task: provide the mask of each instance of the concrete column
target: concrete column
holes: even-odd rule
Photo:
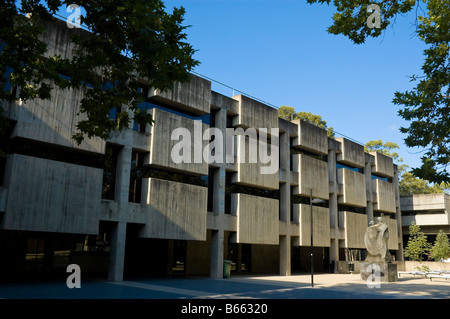
[[[289,276],[291,273],[291,237],[289,233],[290,219],[290,200],[291,202],[290,193],[290,187],[289,183],[280,184],[280,222],[286,223],[287,234],[280,236],[279,248],[280,250],[280,259],[279,272],[280,276]]]
[[[330,227],[331,233],[334,238],[331,237],[329,254],[330,262],[334,262],[335,265],[334,272],[337,272],[337,263],[339,260],[339,225],[338,220],[339,216],[338,207],[338,187],[336,167],[336,152],[333,148],[328,151],[328,167],[329,171],[330,191],[329,205],[330,221]]]
[[[211,260],[210,277],[214,279],[219,279],[223,278],[223,264],[224,260],[223,256],[224,238],[224,232],[221,230],[211,230]]]
[[[366,208],[366,213],[368,221],[368,224],[374,218],[373,213],[373,200],[372,179],[372,165],[370,161],[366,161],[364,170],[366,182],[367,203]],[[370,157],[366,153],[366,158]]]
[[[116,171],[115,201],[119,202],[119,222],[113,226],[111,237],[108,276],[108,280],[113,281],[122,281],[123,277],[125,253],[126,231],[127,224],[126,219],[126,212],[128,200],[130,179],[131,163],[131,159],[132,151],[131,147],[123,147],[120,151],[118,155]]]
[[[280,254],[280,268],[279,272],[280,276],[290,276],[291,274],[291,236],[287,235],[285,236],[280,236],[279,242]]]
[[[282,169],[289,170],[290,168],[290,138],[288,132],[284,132],[279,134],[279,167]]]
[[[398,172],[396,166],[394,169],[394,174],[393,181],[396,200],[396,218],[397,222],[398,242],[398,250],[396,251],[396,255],[395,257],[397,261],[402,261],[404,260],[403,249],[403,244],[402,225],[402,221],[400,203],[399,183],[398,176]]]
[[[110,281],[121,281],[123,280],[125,249],[126,228],[127,222],[117,222],[113,227],[111,235],[111,244],[109,260],[108,279]]]
[[[130,180],[131,164],[132,148],[125,146],[120,149],[118,154],[116,172],[115,198],[115,202],[116,201],[120,203],[124,202],[128,202]]]
[[[214,279],[219,279],[223,278],[224,248],[224,227],[223,222],[225,210],[225,190],[226,170],[223,166],[216,170],[214,174],[213,197],[213,214],[218,217],[219,222],[217,230],[211,230],[211,244],[210,267],[210,277]],[[226,146],[226,128],[227,116],[226,109],[222,109],[214,113],[216,115],[215,119],[216,127],[220,129],[223,133],[223,145]]]

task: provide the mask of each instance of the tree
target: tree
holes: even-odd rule
[[[424,256],[429,252],[431,248],[431,244],[427,242],[427,237],[421,230],[419,225],[417,225],[413,222],[409,228],[409,232],[410,236],[407,245],[404,250],[404,256],[409,258],[410,260],[415,261],[422,261]]]
[[[109,138],[111,130],[121,130],[127,127],[130,120],[134,120],[140,124],[152,123],[152,117],[139,109],[139,105],[145,97],[140,82],[143,78],[149,86],[162,90],[170,89],[175,81],[185,82],[189,80],[189,71],[200,62],[192,58],[194,51],[186,41],[185,28],[182,24],[185,11],[183,7],[173,9],[173,13],[167,13],[161,0],[100,0],[94,1],[80,0],[70,1],[54,0],[38,1],[24,0],[20,1],[4,0],[0,7],[0,15],[2,19],[0,26],[0,74],[0,100],[10,102],[20,99],[24,102],[35,98],[50,99],[52,88],[83,90],[84,97],[80,103],[80,112],[88,117],[77,124],[77,132],[73,137],[79,144],[86,137],[98,136],[104,139]],[[71,32],[76,49],[72,57],[64,58],[58,55],[44,57],[48,47],[40,38],[58,8],[74,3],[85,9],[86,13],[81,16],[81,24],[87,28],[90,36],[85,36],[79,32]],[[121,108],[124,104],[134,113],[131,119],[126,111],[119,112],[118,122],[108,118],[109,110]],[[20,87],[18,91],[13,93],[12,87]],[[61,72],[69,77],[60,77]],[[4,119],[3,109],[0,113]]]
[[[327,126],[327,122],[319,115],[316,115],[310,112],[295,112],[294,108],[290,106],[281,106],[278,110],[279,117],[284,119],[290,121],[297,119],[301,119],[313,124],[323,129],[327,130],[327,136],[333,138],[335,137],[335,134],[333,128]]]
[[[398,144],[394,142],[390,142],[388,141],[384,143],[383,142],[382,140],[372,140],[368,142],[367,142],[364,147],[365,152],[378,152],[384,155],[391,157],[397,164],[403,162],[403,158],[400,157],[398,153],[393,150],[395,150],[400,148]],[[403,164],[401,165],[400,165],[398,170],[400,173],[405,171],[408,166],[409,165]]]
[[[413,173],[409,172],[403,173],[399,182],[399,188],[400,196],[410,196],[414,194],[431,194],[444,193],[446,189],[449,189],[450,187],[448,184],[444,183],[439,184],[435,183],[436,184],[431,184],[427,181],[416,177]]]
[[[443,193],[445,189],[450,188],[450,185],[445,183],[436,183],[432,184],[425,180],[418,178],[412,173],[407,171],[408,165],[404,164],[398,165],[398,171],[400,176],[399,183],[399,188],[400,196],[409,196],[415,194],[422,194]],[[375,151],[391,157],[398,164],[403,163],[403,160],[395,150],[399,148],[398,144],[393,142],[384,142],[381,140],[371,140],[365,144],[365,152],[371,152]]]
[[[364,0],[332,0],[338,11],[333,16],[333,24],[328,29],[328,33],[345,35],[356,44],[363,44],[368,37],[378,37],[398,16],[412,11],[416,12],[416,35],[429,46],[424,51],[425,60],[422,67],[423,75],[411,75],[411,81],[418,84],[410,91],[394,93],[393,103],[399,107],[398,115],[410,123],[409,127],[403,127],[399,130],[406,134],[405,142],[408,147],[420,147],[425,150],[421,167],[412,169],[412,173],[416,176],[434,183],[450,182],[450,174],[447,169],[450,164],[450,64],[450,6],[448,0],[423,0],[426,5],[426,13],[420,6],[420,1],[410,0],[386,1],[378,2],[380,23],[379,27],[373,27],[368,21],[370,16],[367,11],[369,3]],[[331,0],[308,0],[308,4],[323,3],[330,4]],[[421,11],[424,15],[418,15]]]
[[[450,255],[450,244],[449,239],[446,233],[442,230],[440,230],[437,236],[434,244],[432,248],[431,249],[430,254],[433,259],[437,261],[441,261],[447,259]]]

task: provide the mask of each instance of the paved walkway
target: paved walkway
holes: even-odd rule
[[[111,282],[100,280],[81,279],[81,288],[67,288],[65,280],[59,281],[24,283],[0,283],[0,299],[7,299],[256,299],[413,299],[450,299],[450,280],[440,279],[429,279],[404,275],[400,277],[398,282],[390,283],[381,283],[380,287],[369,288],[365,282],[361,280],[358,274],[349,275],[341,274],[318,274],[314,276],[314,288],[311,287],[311,275],[303,274],[285,277],[277,276],[232,276],[232,278],[216,280],[208,278],[181,278],[130,280],[119,282]]]

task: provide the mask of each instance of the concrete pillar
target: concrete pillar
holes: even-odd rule
[[[122,147],[118,153],[116,172],[115,197],[115,201],[120,202],[118,203],[124,202],[128,202],[130,178],[131,166],[132,147]]]
[[[123,277],[125,253],[126,231],[127,224],[126,219],[126,204],[124,208],[122,208],[120,203],[128,203],[132,151],[131,147],[123,147],[119,152],[117,161],[116,176],[115,201],[119,202],[119,221],[113,227],[111,235],[111,239],[108,274],[108,280],[113,281],[122,281]]]
[[[279,274],[282,276],[289,276],[291,273],[291,237],[289,233],[290,219],[290,207],[291,209],[290,200],[291,202],[290,193],[290,187],[289,183],[284,183],[279,185],[280,193],[280,221],[286,223],[288,234],[280,236],[279,242],[280,256]]]
[[[224,238],[224,232],[221,230],[211,230],[211,254],[210,277],[214,279],[219,279],[223,278],[223,264],[224,260],[223,256]]]
[[[398,243],[398,249],[396,253],[395,257],[397,261],[402,261],[404,260],[403,249],[403,243],[402,224],[402,220],[400,204],[399,182],[398,177],[398,171],[396,167],[394,169],[394,174],[393,181],[395,193],[396,201],[396,213],[395,217],[397,221]]]
[[[121,281],[123,280],[125,249],[126,228],[127,222],[117,222],[113,227],[111,234],[111,244],[109,260],[108,279],[110,281]]]
[[[290,276],[291,274],[291,236],[287,235],[285,236],[280,236],[279,242],[280,254],[280,265],[279,272],[280,276]]]
[[[366,182],[367,203],[366,208],[366,213],[368,221],[368,224],[374,218],[373,213],[373,200],[372,179],[372,164],[370,161],[366,161],[364,170]],[[366,158],[369,158],[368,154],[366,154]]]
[[[224,228],[223,221],[225,210],[225,193],[226,171],[222,163],[222,167],[216,169],[214,174],[213,197],[213,214],[219,219],[218,229],[211,231],[210,272],[210,277],[214,279],[219,279],[223,278],[224,248]],[[222,109],[215,112],[215,126],[223,132],[226,132],[226,128],[227,116],[226,109]],[[223,134],[223,145],[226,145],[226,134]]]
[[[336,152],[333,148],[328,151],[328,167],[329,171],[330,191],[329,205],[330,221],[330,229],[332,236],[330,242],[330,246],[329,255],[330,262],[334,262],[334,272],[337,272],[337,263],[339,260],[339,224],[338,220],[339,216],[338,207],[338,187],[336,163]]]

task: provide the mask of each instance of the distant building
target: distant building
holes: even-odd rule
[[[406,246],[409,236],[409,227],[412,222],[420,226],[421,230],[427,235],[429,242],[434,243],[437,235],[441,229],[448,235],[450,235],[450,218],[449,214],[450,210],[450,194],[440,193],[442,194],[422,194],[403,197],[400,198],[402,217],[402,223],[403,241]]]
[[[153,126],[141,127],[132,124],[126,131],[115,133],[106,141],[96,138],[88,139],[78,146],[72,139],[77,121],[81,92],[54,90],[52,100],[5,104],[6,115],[15,124],[7,139],[11,151],[1,165],[0,206],[0,274],[9,274],[13,271],[62,271],[70,263],[78,264],[85,273],[107,273],[110,280],[122,280],[124,276],[140,275],[199,274],[222,278],[224,259],[233,261],[232,271],[288,275],[296,271],[309,271],[311,238],[310,195],[323,201],[313,205],[314,271],[340,272],[338,264],[348,262],[351,256],[364,255],[364,235],[369,222],[376,217],[383,216],[390,226],[389,248],[397,260],[402,260],[402,234],[397,169],[391,158],[378,153],[365,154],[363,146],[346,138],[330,139],[325,130],[301,120],[290,122],[279,118],[276,109],[242,95],[227,97],[211,90],[211,82],[193,75],[189,83],[175,85],[173,91],[162,93],[141,83],[148,97],[141,107],[151,113],[155,122]],[[226,150],[230,162],[208,164],[204,159],[194,163],[174,162],[172,152],[177,141],[171,139],[173,131],[181,126],[194,135],[196,129],[218,128],[223,133],[228,128],[257,129],[259,137],[235,137],[234,148]],[[279,145],[276,171],[263,175],[261,169],[270,165],[261,161],[240,163],[236,159],[251,155],[248,147],[255,138],[261,141],[262,128],[279,129]],[[65,22],[56,21],[46,34],[50,51],[65,55],[70,54],[69,35],[74,29],[67,28]],[[198,148],[194,141],[185,151],[194,155]],[[201,150],[211,142],[207,137],[200,145]]]

